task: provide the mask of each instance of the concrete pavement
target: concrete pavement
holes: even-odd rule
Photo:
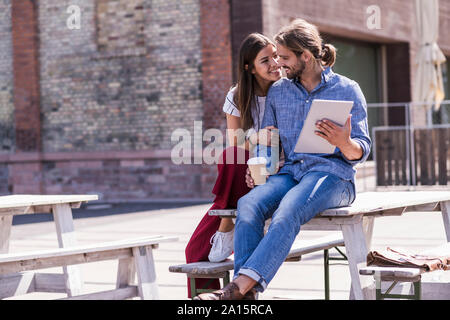
[[[184,249],[193,231],[211,204],[169,209],[140,211],[132,213],[76,219],[74,222],[79,244],[85,244],[158,234],[179,237],[177,242],[163,243],[155,252],[157,279],[161,299],[169,299],[180,300],[187,299],[186,279],[185,275],[169,273],[168,266],[184,263]],[[373,235],[373,249],[380,249],[386,246],[416,250],[425,249],[441,244],[446,241],[440,212],[429,213],[417,212],[401,217],[384,217],[376,220]],[[259,297],[262,299],[323,299],[323,257],[321,252],[303,256],[303,261],[284,263],[266,291]],[[49,221],[38,223],[16,225],[12,226],[10,252],[57,248],[57,241],[54,222]],[[115,285],[117,266],[116,260],[81,265],[85,286],[84,293],[113,289]],[[331,281],[331,299],[349,299],[350,279],[347,265],[342,263],[331,267],[330,275]],[[49,299],[66,297],[64,294],[52,293],[33,293],[25,296],[15,297],[9,299]],[[298,237],[310,238],[326,234],[326,231],[301,231]],[[42,272],[61,272],[61,268],[43,270]],[[447,277],[442,272],[436,276]],[[450,295],[445,299],[450,299]]]

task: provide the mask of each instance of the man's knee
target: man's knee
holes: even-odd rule
[[[245,222],[254,223],[255,219],[264,221],[264,210],[261,202],[256,200],[254,196],[250,192],[244,196],[239,199],[237,205],[237,213],[238,211],[237,220],[239,222]]]

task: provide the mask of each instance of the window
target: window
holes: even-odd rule
[[[442,65],[443,79],[444,88],[445,96],[445,100],[450,100],[450,56],[445,58],[448,60]]]

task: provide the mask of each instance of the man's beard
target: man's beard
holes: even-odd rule
[[[293,79],[297,78],[300,79],[306,67],[306,64],[301,61],[299,61],[295,68],[291,68],[291,72],[288,74],[287,75],[288,79]]]

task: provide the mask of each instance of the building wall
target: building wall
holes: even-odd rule
[[[388,0],[384,1],[362,0],[353,1],[343,0],[328,1],[324,0],[311,1],[305,0],[263,0],[263,29],[265,33],[272,36],[276,34],[280,27],[288,23],[295,18],[303,18],[319,27],[321,32],[336,36],[365,41],[372,41],[386,45],[388,53],[388,86],[390,90],[388,94],[388,102],[408,102],[412,100],[412,91],[414,90],[415,70],[414,62],[416,58],[418,43],[418,37],[415,20],[415,1],[407,0]],[[440,0],[440,36],[438,41],[441,48],[447,53],[450,49],[450,39],[447,35],[450,25],[450,0]],[[370,15],[366,12],[367,8],[375,3],[380,7],[381,29],[370,30],[367,26],[367,20]],[[413,120],[418,124],[425,123],[425,111],[417,107]]]
[[[11,0],[0,0],[0,154],[8,154],[14,151],[15,143],[14,118],[13,89],[13,67],[12,48],[11,25]],[[8,165],[4,163],[0,163],[0,194],[4,194],[9,192],[8,187],[8,178],[9,176]]]
[[[224,126],[225,118],[220,110],[231,83],[231,57],[228,1],[172,0],[119,0],[77,1],[45,0],[39,1],[37,6],[30,6],[33,2],[26,0],[26,10],[20,15],[36,15],[39,23],[39,36],[32,37],[39,48],[40,79],[29,82],[39,86],[41,95],[38,101],[42,117],[41,150],[0,155],[0,162],[6,167],[7,187],[2,193],[98,193],[101,200],[148,200],[165,198],[182,199],[211,198],[211,191],[217,175],[216,166],[199,164],[176,165],[171,161],[172,133],[177,128],[187,129],[193,134],[194,121],[203,121],[204,127]],[[66,25],[71,14],[67,9],[74,4],[81,8],[81,30],[71,29]]]
[[[14,20],[7,13],[11,6],[11,0],[0,0],[0,125],[6,128],[0,144],[0,194],[13,193],[97,193],[103,201],[212,198],[211,191],[217,175],[216,166],[203,164],[174,165],[171,160],[171,133],[178,128],[186,128],[193,135],[194,121],[203,121],[202,129],[217,128],[223,132],[227,124],[222,109],[225,96],[233,81],[233,61],[237,56],[240,43],[246,34],[256,31],[273,36],[281,26],[300,16],[318,25],[322,32],[335,36],[386,44],[389,55],[391,101],[409,101],[414,78],[415,39],[414,18],[414,1],[404,0],[378,1],[381,11],[381,30],[368,30],[366,8],[374,2],[370,0],[347,1],[268,0],[98,0],[23,0],[24,9]],[[29,62],[38,69],[38,77],[23,78],[18,72],[23,70],[12,66],[22,54],[20,37],[12,34],[11,29],[18,31],[24,30],[34,35],[25,39],[32,42],[33,52]],[[450,0],[441,0],[440,47],[450,55],[450,38],[445,35],[450,26]],[[67,23],[71,13],[67,12],[69,5],[78,5],[81,9],[80,30],[68,28]],[[25,135],[15,136],[27,122],[41,124],[34,137]],[[38,87],[39,95],[23,97],[21,91],[13,92],[14,78],[18,87],[25,85],[33,95]],[[36,17],[37,29],[22,18],[26,15]],[[25,101],[33,104],[33,113],[27,114]],[[16,140],[26,148],[16,148]],[[14,104],[19,116],[14,117]]]
[[[0,0],[0,154],[9,153],[14,151],[14,114],[13,91],[13,62],[12,47],[11,24],[11,0]]]
[[[44,152],[77,151],[98,151],[170,149],[172,132],[177,128],[191,128],[195,120],[201,120],[203,115],[201,84],[200,9],[198,0],[176,1],[152,0],[107,0],[99,1],[45,0],[39,2],[41,81],[43,124],[43,148]],[[81,30],[72,30],[66,27],[66,21],[70,15],[65,12],[70,4],[78,4],[81,9]],[[128,39],[137,32],[142,36],[138,39]]]

